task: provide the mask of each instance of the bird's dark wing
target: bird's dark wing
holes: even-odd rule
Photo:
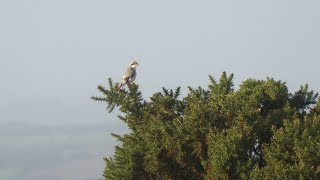
[[[137,74],[135,69],[134,68],[133,73],[129,80],[129,83],[132,83],[135,79]]]
[[[132,76],[135,72],[135,70],[133,68],[129,67],[128,67],[126,71],[125,71],[123,75],[123,79],[127,79],[131,77],[132,77]]]

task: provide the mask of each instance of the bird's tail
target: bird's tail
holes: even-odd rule
[[[124,87],[125,83],[121,82],[119,86],[118,91],[122,90]]]

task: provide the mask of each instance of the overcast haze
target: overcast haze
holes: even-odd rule
[[[219,77],[223,71],[235,74],[236,87],[246,78],[256,78],[261,79],[270,76],[287,82],[290,91],[296,91],[301,84],[309,83],[311,89],[319,92],[320,88],[319,74],[320,56],[320,0],[272,0],[264,1],[260,0],[192,1],[174,1],[164,0],[160,1],[60,0],[31,0],[27,1],[17,0],[1,0],[0,5],[0,131],[0,158],[10,157],[13,159],[19,155],[33,153],[32,159],[0,160],[0,175],[9,180],[25,177],[25,179],[81,179],[79,176],[66,176],[67,172],[84,171],[82,178],[93,179],[101,178],[103,166],[102,157],[112,154],[114,142],[110,136],[110,132],[125,132],[125,126],[115,118],[115,114],[107,114],[104,104],[93,102],[88,97],[97,94],[96,85],[106,83],[107,77],[119,82],[125,68],[132,59],[138,59],[140,64],[136,81],[146,99],[164,86],[170,88],[181,86],[186,93],[186,86],[207,86],[209,74]]]

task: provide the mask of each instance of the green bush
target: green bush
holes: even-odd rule
[[[188,94],[184,97],[180,97],[180,88],[173,90],[164,88],[161,92],[155,93],[148,101],[144,100],[136,84],[129,85],[127,90],[118,90],[119,84],[109,79],[109,87],[98,86],[101,96],[91,98],[94,100],[106,102],[109,112],[118,107],[121,113],[118,117],[125,122],[130,130],[127,134],[121,135],[112,134],[122,144],[115,148],[114,157],[105,159],[106,165],[104,172],[105,179],[316,179],[320,179],[320,104],[317,100],[318,94],[308,90],[308,86],[302,86],[300,90],[292,94],[288,92],[286,83],[269,78],[262,80],[249,79],[243,82],[238,90],[233,89],[233,73],[229,76],[224,72],[218,82],[210,75],[210,83],[206,89],[201,87],[195,88],[189,87]]]

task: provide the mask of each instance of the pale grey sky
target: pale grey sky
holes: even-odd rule
[[[264,78],[270,76],[287,82],[290,91],[296,91],[301,84],[309,83],[311,88],[320,91],[320,82],[318,76],[320,61],[320,0],[230,0],[216,1],[164,0],[160,1],[140,0],[131,1],[117,0],[24,0],[1,0],[0,5],[0,112],[0,123],[14,122],[32,123],[45,125],[58,124],[86,124],[103,123],[107,126],[121,123],[106,113],[104,105],[90,101],[89,97],[97,94],[96,85],[105,83],[109,76],[118,82],[130,59],[135,58],[139,59],[138,76],[136,80],[146,98],[164,86],[172,89],[181,85],[186,92],[186,86],[207,85],[209,73],[218,78],[223,71],[234,73],[236,86],[242,81],[248,78]]]
[[[190,85],[206,85],[208,81],[207,75],[212,74],[217,77],[224,71],[235,73],[237,84],[249,77],[262,78],[269,76],[286,81],[293,92],[300,84],[309,83],[313,89],[319,90],[320,86],[317,76],[320,54],[320,1],[281,0],[255,1],[251,0],[237,1],[146,1],[66,0],[33,0],[25,1],[11,0],[0,2],[0,55],[1,107],[13,105],[23,106],[29,104],[40,111],[48,104],[71,106],[89,105],[95,108],[100,107],[90,103],[89,96],[96,94],[95,85],[104,83],[108,76],[118,81],[131,58],[136,58],[140,60],[137,80],[146,98],[163,86],[171,88]]]

